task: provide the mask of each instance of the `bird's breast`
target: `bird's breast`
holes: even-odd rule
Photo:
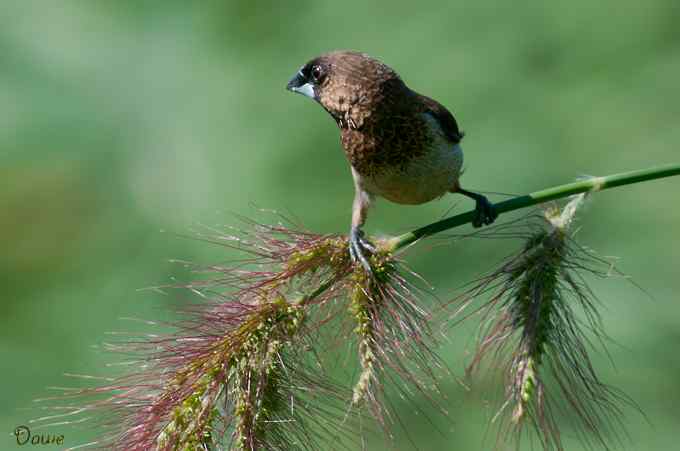
[[[452,190],[456,186],[461,170],[463,159],[463,153],[459,144],[448,144],[432,150],[423,156],[410,160],[404,167],[387,168],[382,171],[366,176],[362,176],[362,185],[369,192],[400,204],[421,204],[437,198]]]
[[[348,156],[363,188],[370,193],[400,204],[421,204],[439,197],[450,191],[456,186],[463,163],[463,152],[459,144],[451,142],[445,135],[435,118],[425,113],[419,119],[416,129],[395,129],[390,140],[382,140],[370,137],[363,137],[373,148],[365,147],[354,159],[348,151]]]

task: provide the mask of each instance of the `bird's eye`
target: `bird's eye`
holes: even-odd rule
[[[312,67],[311,71],[311,75],[313,79],[315,82],[319,82],[322,78],[323,74],[321,67],[317,65],[316,65]]]

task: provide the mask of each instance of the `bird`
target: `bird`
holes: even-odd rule
[[[380,197],[397,204],[416,205],[432,201],[450,192],[467,196],[475,201],[474,227],[492,224],[498,215],[491,202],[484,195],[463,189],[460,183],[463,161],[461,142],[464,135],[452,113],[438,102],[409,88],[395,70],[379,60],[364,53],[347,50],[338,50],[326,53],[311,59],[300,68],[287,83],[287,90],[309,97],[321,105],[334,120],[339,128],[341,145],[350,164],[355,190],[349,239],[349,251],[353,261],[358,261],[370,274],[371,270],[369,259],[376,249],[363,232],[368,210],[374,199]]]

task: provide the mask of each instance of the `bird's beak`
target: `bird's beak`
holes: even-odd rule
[[[286,89],[293,92],[299,93],[315,100],[317,99],[314,89],[313,85],[309,82],[305,78],[301,71],[298,71],[290,80],[287,85]]]

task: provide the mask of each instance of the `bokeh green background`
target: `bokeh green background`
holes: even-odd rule
[[[171,318],[166,307],[177,304],[177,297],[138,289],[191,277],[172,258],[208,263],[225,259],[222,249],[187,237],[198,224],[218,226],[235,223],[232,213],[254,216],[255,206],[291,212],[315,232],[345,232],[348,226],[353,188],[334,122],[314,103],[284,90],[288,78],[309,58],[333,48],[359,49],[380,57],[399,71],[410,86],[439,100],[453,111],[467,133],[465,186],[476,190],[520,193],[564,182],[584,174],[598,175],[680,161],[680,1],[558,1],[324,2],[49,1],[5,0],[0,9],[0,291],[0,449],[15,449],[11,430],[37,414],[25,409],[50,386],[73,385],[63,372],[107,375],[105,364],[115,358],[92,348],[108,339],[106,333],[130,328],[120,317]],[[620,256],[620,267],[652,296],[621,280],[598,284],[606,328],[616,342],[610,348],[616,369],[599,353],[593,357],[604,379],[634,398],[649,420],[630,410],[625,420],[634,450],[673,450],[680,439],[680,242],[679,178],[597,194],[581,217],[579,239],[603,254]],[[494,409],[492,385],[478,384],[469,394],[453,381],[445,385],[449,392],[452,423],[437,421],[438,433],[406,404],[396,404],[413,440],[424,450],[481,450],[493,447],[485,426]],[[467,240],[431,250],[411,252],[408,261],[446,297],[520,243]],[[459,212],[472,204],[450,195],[423,207],[400,207],[380,201],[369,218],[368,232],[392,234],[438,219],[455,204]],[[442,354],[458,373],[473,342],[465,328],[455,331]],[[74,428],[59,427],[70,446],[87,439],[87,427]],[[568,450],[581,449],[566,429],[565,439]],[[400,433],[395,448],[411,449]],[[371,439],[368,449],[384,449],[379,439]]]

